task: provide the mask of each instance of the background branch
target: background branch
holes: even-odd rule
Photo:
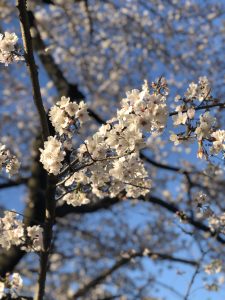
[[[115,264],[110,268],[104,271],[98,276],[82,287],[73,295],[72,299],[75,300],[82,296],[86,295],[90,290],[94,288],[114,272],[123,266],[127,264],[133,259],[138,257],[142,257],[147,256],[142,252],[136,252],[132,251],[127,253],[123,254],[123,257],[119,258]],[[198,264],[196,261],[184,259],[165,254],[153,252],[150,251],[147,255],[150,258],[153,257],[160,260],[167,260],[174,261],[174,262],[187,264],[193,266],[197,266]]]

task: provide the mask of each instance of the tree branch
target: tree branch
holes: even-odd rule
[[[208,109],[216,107],[223,108],[225,108],[225,103],[216,103],[212,104],[202,105],[194,108],[196,111],[201,110]],[[169,116],[173,116],[178,114],[178,112],[176,111],[169,113]],[[188,111],[186,110],[181,111],[184,113]],[[220,101],[218,100],[216,99],[216,101]]]
[[[25,54],[25,58],[30,76],[32,85],[33,97],[39,116],[42,129],[43,140],[47,140],[47,139],[49,135],[49,130],[48,123],[45,110],[43,104],[42,98],[40,90],[40,86],[38,76],[38,72],[34,57],[33,50],[32,41],[30,31],[30,26],[27,13],[26,6],[26,0],[17,0],[17,7],[19,11],[20,24],[21,28],[22,37],[24,48]]]
[[[0,183],[0,189],[9,188],[21,185],[27,184],[29,179],[30,178],[21,178],[19,179],[14,181],[12,180],[7,180],[7,182]]]
[[[19,11],[19,15],[22,35],[23,43],[24,45],[25,57],[31,80],[32,84],[33,96],[35,104],[39,114],[42,131],[43,141],[48,139],[49,133],[49,129],[48,122],[41,95],[37,68],[34,57],[33,50],[32,41],[30,33],[30,26],[27,11],[26,4],[26,0],[17,0],[17,7]],[[37,292],[35,296],[35,300],[42,300],[44,296],[45,292],[45,286],[47,273],[48,263],[48,259],[50,251],[52,239],[52,230],[55,218],[55,177],[50,174],[47,178],[47,187],[45,201],[45,224],[43,234],[43,249],[41,253],[40,260],[40,271],[38,279]]]
[[[70,213],[80,214],[87,213],[91,213],[96,212],[102,209],[107,209],[111,206],[121,202],[121,199],[117,197],[118,198],[105,198],[100,200],[99,202],[87,204],[88,205],[82,205],[77,207],[73,207],[68,205],[64,205],[56,208],[56,217],[57,217],[61,218]],[[149,196],[147,197],[142,197],[138,198],[138,200],[155,204],[161,207],[174,214],[182,210],[176,205],[165,201],[157,197],[153,196]],[[225,244],[225,240],[221,236],[217,234],[212,232],[209,227],[201,222],[194,219],[195,218],[189,217],[187,216],[186,222],[193,226],[197,229],[201,230],[201,231],[209,233],[211,237],[216,239],[219,243],[224,244]]]
[[[211,237],[215,238],[217,241],[223,244],[225,244],[225,240],[220,236],[217,234],[212,232],[209,227],[203,224],[203,223],[192,218],[187,216],[186,222],[194,226],[195,228],[205,232],[209,233]],[[175,205],[162,200],[156,197],[152,196],[148,198],[143,198],[139,199],[141,200],[155,204],[160,206],[175,214],[180,211],[181,211],[178,206]]]
[[[127,264],[133,259],[137,257],[142,257],[146,256],[143,252],[134,252],[132,251],[131,253],[127,253],[117,260],[117,262],[110,268],[104,271],[100,275],[93,279],[82,287],[74,294],[72,298],[73,300],[77,300],[79,297],[83,296],[88,293],[91,289],[95,287],[104,280],[110,275],[121,267]],[[150,258],[153,256],[160,260],[167,260],[174,261],[174,262],[187,264],[193,266],[197,266],[198,264],[196,261],[188,260],[181,258],[180,258],[165,254],[153,252],[149,252],[147,256],[150,257]]]
[[[118,197],[112,198],[107,197],[105,198],[100,200],[93,203],[92,202],[86,205],[83,205],[74,207],[70,205],[66,205],[58,206],[56,209],[56,216],[57,218],[61,218],[71,213],[81,214],[85,213],[89,213],[96,212],[102,209],[107,209],[111,207],[113,205],[121,201],[122,200]]]

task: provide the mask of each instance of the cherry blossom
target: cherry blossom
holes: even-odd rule
[[[4,63],[6,66],[10,63],[16,61],[25,59],[18,53],[16,45],[17,47],[18,38],[16,34],[14,33],[5,32],[4,34],[0,34],[0,63]]]

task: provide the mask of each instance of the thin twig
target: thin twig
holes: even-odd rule
[[[206,254],[206,253],[205,251],[202,255],[202,256],[197,266],[195,271],[192,276],[191,280],[188,286],[186,294],[184,298],[184,300],[188,300],[191,290],[192,287],[196,278],[200,271],[201,263],[203,259]]]
[[[214,107],[225,108],[225,103],[214,103],[216,104],[211,104],[205,105],[194,107],[194,108],[196,111],[206,109],[212,108]],[[173,116],[178,114],[178,112],[176,111],[169,113],[169,116]],[[187,111],[187,110],[183,110],[182,113],[188,112]]]

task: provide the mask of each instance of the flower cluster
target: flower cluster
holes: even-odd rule
[[[167,120],[168,112],[166,102],[166,94],[162,94],[161,85],[165,90],[165,79],[161,78],[157,84],[153,84],[153,86],[157,86],[158,83],[158,89],[155,88],[153,93],[151,94],[149,90],[148,84],[146,81],[142,88],[142,91],[136,90],[132,90],[131,92],[127,92],[127,97],[121,101],[122,108],[118,111],[117,116],[119,123],[125,127],[131,124],[136,124],[136,127],[141,128],[148,132],[161,132],[164,128],[166,124]]]
[[[195,115],[195,109],[193,108],[192,107],[187,110],[187,112],[183,112],[183,106],[181,105],[179,106],[177,106],[176,109],[177,115],[173,117],[173,121],[174,126],[183,125],[185,125],[187,121],[193,119]]]
[[[76,181],[77,176],[85,176],[85,181],[79,184],[86,188],[87,184],[91,189],[92,193],[101,198],[105,196],[115,197],[121,192],[126,191],[126,195],[129,197],[137,197],[141,195],[148,193],[151,186],[151,182],[145,169],[144,166],[137,153],[133,153],[126,156],[118,158],[112,159],[107,159],[100,161],[96,161],[75,174],[68,180],[67,185],[72,184]]]
[[[49,136],[47,141],[44,142],[44,149],[40,149],[41,153],[40,160],[42,163],[44,167],[49,173],[53,173],[54,175],[58,174],[62,166],[62,162],[64,158],[66,152],[62,150],[62,143],[56,137]]]
[[[90,201],[87,197],[85,193],[77,191],[74,191],[74,192],[66,194],[63,198],[63,202],[65,202],[69,205],[76,206],[80,206],[86,204],[88,204]]]
[[[216,120],[208,111],[199,115],[199,119],[194,126],[194,124],[190,122],[190,118],[187,117],[183,124],[187,123],[186,124],[187,128],[186,132],[183,134],[177,134],[171,133],[170,140],[174,142],[175,145],[178,145],[180,142],[196,138],[198,142],[198,158],[202,158],[204,156],[208,156],[207,150],[204,147],[204,141],[207,145],[211,145],[208,152],[213,155],[221,152],[224,153],[225,147],[225,130],[216,130]],[[176,120],[181,117],[181,115],[177,115]],[[182,115],[187,114],[181,112]],[[182,124],[180,121],[179,124]]]
[[[8,211],[4,211],[4,217],[0,218],[0,246],[7,249],[14,245],[19,246],[24,250],[28,252],[35,251],[41,251],[43,243],[42,236],[43,228],[38,225],[25,227],[22,221],[18,217],[16,213]]]
[[[102,125],[98,132],[84,142],[78,150],[80,161],[89,157],[93,161],[92,165],[85,168],[86,174],[89,180],[93,193],[99,197],[103,197],[107,195],[114,197],[124,190],[128,197],[136,197],[147,194],[151,186],[151,182],[139,156],[139,150],[145,147],[144,132],[149,132],[157,134],[162,132],[166,124],[168,113],[165,101],[167,96],[165,92],[167,86],[165,81],[162,77],[157,84],[152,84],[153,93],[150,92],[147,82],[142,86],[142,90],[133,90],[125,95],[128,96],[121,101],[121,109],[117,111],[117,116],[106,123],[106,125]]]
[[[198,144],[198,158],[208,157],[210,155],[220,154],[220,152],[224,153],[225,147],[225,130],[216,130],[216,119],[211,115],[205,106],[201,109],[205,109],[205,112],[197,115],[196,110],[201,108],[203,101],[207,101],[207,105],[214,105],[215,103],[213,98],[210,94],[211,90],[209,83],[206,77],[200,77],[198,84],[192,83],[189,86],[184,98],[177,96],[176,99],[178,101],[182,101],[182,104],[177,106],[175,115],[173,117],[173,122],[174,126],[182,125],[186,127],[186,130],[180,133],[176,134],[172,132],[170,139],[176,146],[182,142],[197,140]],[[202,104],[195,103],[195,101],[200,101]]]
[[[165,102],[166,98],[162,90],[167,88],[165,80],[161,79],[160,83],[153,85],[153,93],[150,93],[147,81],[143,86],[141,91],[137,90],[133,90],[127,93],[127,97],[122,100],[121,105],[121,109],[117,111],[117,116],[109,121],[98,130],[92,137],[88,138],[85,142],[78,150],[79,163],[86,161],[86,165],[67,180],[67,186],[74,185],[74,181],[80,184],[85,188],[90,187],[92,192],[99,197],[109,196],[114,197],[125,190],[127,197],[136,197],[147,194],[151,186],[151,181],[139,156],[139,150],[145,147],[144,132],[161,133],[166,124],[168,114],[167,107]],[[76,181],[79,176],[83,181]],[[68,194],[64,201],[68,202]]]
[[[168,113],[165,101],[168,90],[166,82],[164,78],[160,78],[158,82],[152,84],[152,94],[146,81],[141,90],[133,90],[127,93],[126,97],[121,102],[121,109],[118,110],[116,117],[110,120],[104,125],[91,137],[86,140],[79,148],[77,152],[78,165],[73,168],[74,174],[70,175],[71,167],[63,181],[68,190],[61,199],[67,203],[75,206],[88,203],[89,199],[85,197],[85,192],[92,191],[96,196],[101,197],[108,195],[112,197],[125,190],[128,197],[136,197],[148,193],[151,183],[144,165],[139,156],[139,150],[145,147],[144,132],[157,134],[161,133],[166,124]],[[72,137],[75,130],[88,118],[87,107],[83,102],[78,103],[70,102],[70,98],[62,97],[60,101],[50,109],[50,119],[58,135],[54,137],[50,136],[44,144],[44,149],[41,149],[41,156],[40,160],[48,172],[56,175],[60,172],[69,141]]]
[[[204,139],[209,139],[213,131],[213,126],[215,125],[216,119],[211,116],[209,112],[205,112],[205,113],[200,115],[199,121],[198,125],[195,130],[196,138],[197,136],[198,141],[202,141]]]
[[[28,252],[38,251],[38,252],[42,250],[43,248],[43,228],[38,225],[33,225],[35,226],[30,226],[26,227],[26,237],[27,235],[28,242],[24,247],[23,245],[22,249]]]
[[[210,206],[210,200],[209,200],[207,195],[201,192],[197,192],[194,197],[194,201],[196,208],[198,216],[202,219],[202,218],[207,219],[211,233],[214,234],[218,234],[220,233],[225,234],[225,213],[219,214],[221,215],[216,214]]]
[[[82,124],[88,120],[88,118],[87,105],[82,101],[78,104],[75,102],[71,102],[70,99],[63,96],[60,101],[57,102],[51,109],[49,113],[50,119],[57,133],[61,136],[61,135],[65,135],[71,138],[73,134],[74,130],[78,129]]]
[[[214,232],[220,233],[218,232],[225,234],[225,213],[222,213],[222,214],[218,216],[214,214],[209,218],[209,221],[210,229]]]
[[[0,299],[7,297],[7,299],[11,299],[17,298],[21,290],[23,285],[23,281],[21,277],[18,273],[14,273],[11,275],[7,275],[4,281],[0,281]],[[10,295],[11,297],[8,296]]]
[[[139,196],[148,193],[151,187],[151,182],[148,178],[148,174],[144,167],[144,166],[139,157],[138,153],[134,153],[126,157],[119,158],[118,160],[114,161],[112,169],[110,169],[109,173],[112,177],[114,181],[112,188],[110,188],[110,196],[112,197],[117,195],[121,188],[121,183],[125,185],[125,189],[127,197],[132,197],[134,198]]]
[[[222,268],[222,261],[218,259],[215,259],[211,261],[212,262],[204,266],[204,269],[207,274],[213,274],[221,272]]]
[[[21,54],[17,51],[17,47],[16,47],[18,40],[18,38],[16,34],[14,33],[5,32],[4,34],[0,34],[0,62],[5,64],[6,66],[14,61],[22,60],[24,59]]]
[[[211,150],[210,148],[211,153],[217,154],[221,151],[225,152],[225,130],[216,130],[218,131],[214,131],[211,135],[212,141],[212,145]]]
[[[16,157],[17,156],[12,155],[10,151],[10,150],[7,149],[5,145],[0,144],[0,172],[4,166],[7,173],[11,176],[15,175],[17,173],[20,166],[20,163]]]
[[[201,102],[205,100],[211,99],[210,98],[210,93],[211,89],[210,84],[206,76],[204,76],[199,78],[198,84],[193,82],[190,84],[185,94],[185,96],[188,100],[192,100],[192,101],[196,99]]]
[[[87,121],[88,117],[87,105],[82,101],[78,104],[75,102],[71,102],[70,99],[63,96],[51,109],[49,113],[50,119],[59,137],[55,136],[49,136],[47,141],[44,144],[44,149],[40,149],[41,153],[40,161],[41,161],[45,169],[50,173],[57,175],[62,167],[62,162],[64,159],[66,153],[67,152],[63,151],[71,148],[71,139],[74,133],[83,123]],[[65,141],[61,142],[61,136],[64,136],[64,140]]]

